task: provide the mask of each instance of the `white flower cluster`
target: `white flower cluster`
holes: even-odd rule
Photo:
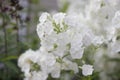
[[[77,15],[82,15],[82,17],[83,23],[87,24],[92,30],[94,33],[102,37],[103,37],[104,40],[102,45],[96,50],[96,53],[94,57],[95,60],[94,65],[95,70],[100,71],[100,80],[114,80],[110,77],[112,76],[107,77],[109,73],[110,74],[114,74],[116,70],[115,70],[118,65],[118,63],[116,62],[108,62],[108,59],[120,59],[120,4],[120,0],[58,0],[58,2],[69,3],[69,8],[68,6],[67,13],[69,14],[73,13]],[[95,40],[101,40],[97,36]]]
[[[62,70],[66,70],[67,71],[69,70],[74,71],[75,74],[79,72],[79,69],[82,69],[82,74],[85,76],[91,75],[93,71],[93,66],[85,63],[81,65],[75,60],[79,60],[79,62],[82,62],[82,59],[86,49],[91,45],[92,45],[97,48],[98,48],[97,53],[101,51],[101,49],[106,49],[105,53],[109,54],[116,55],[115,53],[119,53],[120,51],[120,13],[119,8],[120,10],[120,4],[119,6],[120,1],[118,0],[79,0],[83,3],[81,3],[77,0],[78,2],[72,5],[75,1],[69,0],[72,1],[70,5],[72,8],[69,7],[67,13],[57,13],[53,15],[50,14],[46,12],[41,14],[40,18],[39,19],[40,23],[37,26],[37,33],[39,37],[41,42],[39,43],[41,44],[40,49],[36,51],[30,50],[26,51],[25,53],[21,55],[18,61],[18,64],[22,71],[24,72],[25,76],[25,80],[47,80],[48,76],[50,75],[54,78],[59,78]],[[77,4],[79,9],[76,8],[75,4]],[[77,9],[77,12],[73,10]],[[96,64],[97,60],[95,60]]]
[[[88,27],[81,27],[84,25],[75,22],[80,22],[79,21],[79,17],[78,20],[74,21],[72,21],[76,23],[71,24],[71,19],[72,17],[77,19],[77,17],[75,16],[67,15],[64,13],[58,13],[54,15],[53,16],[48,13],[43,13],[40,18],[39,20],[40,22],[37,26],[37,32],[40,39],[41,43],[40,49],[36,51],[30,50],[26,51],[25,53],[20,56],[18,63],[22,70],[25,74],[25,80],[46,80],[49,74],[54,78],[59,78],[62,70],[70,70],[74,71],[75,74],[79,72],[79,68],[80,66],[75,61],[76,59],[80,60],[83,57],[84,49],[88,46],[93,43],[94,39],[90,37],[92,36],[91,35],[95,37],[95,36],[92,32]],[[83,63],[83,67],[81,64],[81,67],[83,75],[87,76],[92,74],[93,70],[93,69],[92,65],[84,64]],[[89,41],[86,40],[89,39]]]

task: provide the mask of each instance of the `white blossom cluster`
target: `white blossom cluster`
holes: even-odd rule
[[[110,56],[108,57],[119,57],[118,54],[120,51],[120,10],[120,1],[118,0],[80,0],[81,2],[80,4],[79,0],[75,0],[74,3],[72,0],[68,0],[70,3],[70,5],[67,12],[65,13],[57,13],[53,15],[50,14],[46,12],[41,14],[39,21],[40,22],[37,26],[37,33],[40,39],[40,47],[41,48],[36,51],[31,50],[31,49],[27,50],[24,54],[21,55],[18,61],[18,64],[25,76],[25,80],[47,80],[50,74],[53,78],[58,78],[61,76],[61,72],[62,70],[69,71],[73,71],[75,75],[77,73],[82,69],[82,74],[85,76],[92,75],[93,71],[93,67],[91,64],[87,64],[83,63],[82,65],[75,60],[79,60],[79,62],[82,62],[84,53],[86,49],[87,50],[89,46],[93,45],[97,50],[95,50],[96,56],[95,61],[95,65],[98,65],[99,59],[101,59],[101,55],[104,53],[108,55]]]
[[[102,45],[96,50],[94,58],[95,62],[94,61],[94,66],[95,70],[100,71],[100,80],[113,80],[110,76],[108,79],[107,75],[108,77],[107,73],[110,74],[110,73],[114,74],[116,67],[118,68],[119,64],[114,62],[107,62],[109,58],[112,59],[120,59],[120,26],[120,0],[58,0],[60,6],[60,2],[64,4],[67,3],[69,3],[69,6],[67,12],[69,14],[73,13],[77,15],[82,15],[84,21],[83,22],[89,26],[92,30],[96,34],[103,37],[104,40]],[[100,38],[96,38],[97,40]]]
[[[75,23],[77,22],[79,21],[79,19],[77,20],[72,25],[71,22],[71,18],[72,16],[67,15],[64,13],[57,13],[54,15],[53,16],[48,13],[43,13],[40,17],[39,21],[41,22],[37,25],[37,32],[41,42],[40,45],[41,43],[40,49],[36,51],[30,50],[26,51],[25,53],[21,55],[18,62],[19,64],[19,66],[25,74],[25,80],[46,80],[49,75],[49,74],[54,78],[59,78],[62,70],[69,70],[74,71],[75,74],[79,72],[79,67],[81,67],[83,75],[86,76],[91,75],[93,71],[93,67],[92,65],[84,64],[80,66],[79,64],[75,62],[76,59],[80,60],[83,57],[84,49],[88,46],[94,42],[94,39],[90,38],[91,35],[95,37],[95,36],[92,32],[88,27],[82,28],[83,25],[79,24]],[[91,39],[90,40],[88,43],[87,39]],[[77,17],[74,16],[73,15],[73,19],[74,17],[77,19]]]

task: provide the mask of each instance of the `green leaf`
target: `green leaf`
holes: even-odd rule
[[[7,56],[9,57],[4,57],[0,59],[0,61],[4,62],[5,61],[13,60],[18,58],[18,56]]]
[[[120,62],[120,58],[110,58],[107,60],[112,61]]]
[[[99,75],[100,72],[94,72],[92,76],[91,77],[92,80],[94,79],[98,79]]]
[[[15,63],[14,63],[10,61],[7,61],[3,63],[7,66],[5,67],[7,67],[12,70],[16,73],[19,73],[19,71]]]
[[[63,6],[60,11],[62,12],[66,12],[69,6],[69,3],[67,1]]]

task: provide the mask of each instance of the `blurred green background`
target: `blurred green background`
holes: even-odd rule
[[[0,0],[0,80],[22,80],[24,76],[21,72],[17,65],[17,60],[20,55],[21,54],[26,50],[30,48],[34,50],[38,49],[40,45],[39,43],[39,39],[36,33],[36,27],[39,22],[39,16],[41,12],[48,11],[48,12],[52,10],[58,10],[56,0]]]

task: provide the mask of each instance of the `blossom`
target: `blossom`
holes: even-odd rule
[[[84,49],[82,46],[83,45],[82,40],[82,36],[79,34],[75,34],[75,35],[71,41],[71,45],[70,52],[72,58],[75,59],[81,59],[83,55]]]
[[[52,66],[51,76],[54,78],[59,78],[60,77],[61,69],[61,64],[59,63],[55,63],[53,67]]]
[[[32,80],[46,80],[48,76],[49,75],[44,72],[38,71],[40,72],[32,72],[33,76],[29,79]]]
[[[69,6],[66,12],[66,13],[59,12],[52,15],[51,14],[46,12],[42,13],[39,19],[39,23],[36,30],[41,42],[40,43],[40,49],[36,51],[31,50],[27,50],[26,52],[21,55],[18,61],[18,64],[25,76],[25,80],[47,80],[50,74],[52,78],[59,78],[61,77],[61,73],[63,70],[66,71],[73,71],[74,73],[75,74],[79,72],[78,68],[80,63],[77,62],[82,62],[83,59],[84,61],[84,55],[91,59],[87,59],[92,61],[91,57],[94,57],[95,62],[93,63],[96,71],[103,70],[104,70],[104,65],[106,60],[105,60],[103,56],[105,55],[109,58],[120,57],[116,55],[120,52],[120,23],[119,24],[120,18],[120,10],[119,12],[120,6],[120,1],[118,0],[74,0],[76,1],[70,0],[66,0],[62,2],[70,3],[69,4]],[[83,64],[81,68],[82,69],[82,73],[85,77],[86,76],[92,75],[93,71],[94,70],[92,65],[87,64]],[[106,73],[107,69],[102,73]],[[99,67],[98,64],[102,64]]]
[[[56,24],[62,24],[66,14],[64,13],[58,13],[54,15],[53,16],[53,20],[54,20]]]
[[[45,12],[46,13],[42,13],[40,18],[39,19],[40,23],[42,24],[47,20],[50,15],[49,13]]]
[[[28,50],[23,54],[19,57],[18,61],[18,65],[25,74],[26,77],[30,77],[31,76],[30,72],[31,68],[31,65],[37,62],[37,59],[40,58],[36,55],[35,54],[36,52],[30,49]]]
[[[92,75],[93,71],[94,70],[92,65],[84,64],[82,67],[82,74],[85,76]]]
[[[58,62],[57,62],[53,65],[54,66],[49,69],[51,69],[51,73],[50,71],[52,77],[55,78],[59,78],[60,76],[61,71],[64,70],[68,70],[66,71],[70,70],[74,72],[74,73],[78,73],[78,65],[76,63],[64,58],[65,59],[62,59],[58,58]]]
[[[115,14],[112,20],[112,23],[114,27],[119,28],[120,22],[119,24],[120,18],[120,11],[116,11],[118,12],[115,12]]]

